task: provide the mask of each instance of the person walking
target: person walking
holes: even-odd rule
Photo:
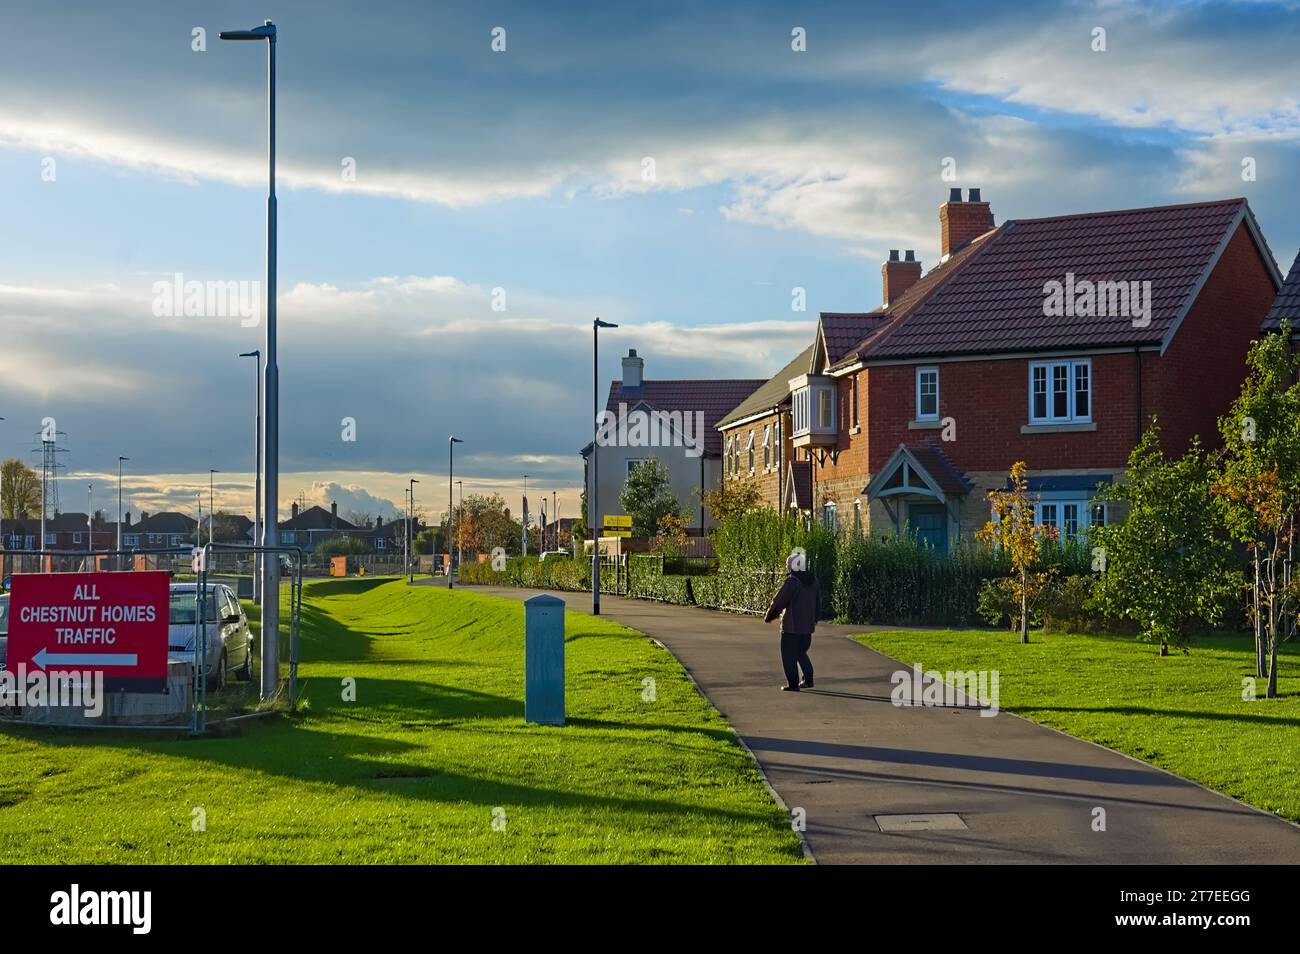
[[[795,550],[787,560],[788,574],[774,598],[765,616],[765,622],[769,623],[781,615],[781,655],[786,681],[780,690],[797,692],[802,688],[814,688],[814,672],[808,653],[820,610],[820,595],[816,575],[806,569],[806,554],[801,550]],[[802,669],[803,680],[798,679]]]

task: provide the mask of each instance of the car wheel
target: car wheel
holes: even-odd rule
[[[226,688],[227,680],[227,668],[228,656],[226,650],[223,648],[219,661],[217,669],[208,679],[207,687],[209,691],[220,692]]]
[[[246,650],[246,656],[243,665],[234,672],[237,680],[243,682],[251,681],[252,677],[252,660],[251,645]]]

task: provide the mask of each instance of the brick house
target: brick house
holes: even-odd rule
[[[705,511],[699,490],[715,487],[721,479],[723,442],[717,427],[720,419],[765,382],[760,379],[687,380],[645,379],[644,361],[633,348],[622,360],[622,379],[611,382],[606,405],[608,420],[618,423],[598,445],[599,495],[593,499],[590,466],[593,443],[589,443],[579,451],[584,460],[584,481],[589,501],[596,499],[600,516],[623,513],[619,498],[628,476],[638,463],[652,457],[662,461],[668,472],[673,492],[689,521],[688,532],[696,536],[715,525],[712,516]],[[599,515],[589,512],[589,527]],[[638,421],[651,423],[638,428]]]
[[[1280,275],[1245,199],[1010,221],[996,227],[989,204],[973,189],[965,202],[956,188],[940,208],[941,262],[927,274],[913,256],[892,253],[882,267],[884,303],[869,313],[822,313],[807,364],[785,369],[768,385],[789,374],[791,473],[807,486],[806,508],[799,500],[795,479],[770,503],[813,509],[828,527],[917,534],[941,549],[971,534],[988,520],[987,489],[1004,486],[1012,462],[1026,460],[1041,522],[1058,526],[1067,538],[1108,516],[1093,500],[1097,487],[1117,477],[1143,428],[1158,418],[1166,451],[1179,454],[1195,434],[1212,446],[1217,440],[1217,419],[1234,399],[1245,373],[1244,356],[1282,285]]]
[[[142,511],[137,521],[132,523],[130,511],[123,514],[122,545],[124,550],[160,550],[193,545],[197,521],[188,515],[178,512],[163,512],[152,514]],[[116,546],[115,533],[115,524],[111,524],[114,531],[114,547]]]
[[[305,551],[314,551],[322,542],[335,537],[349,537],[365,541],[375,553],[393,553],[401,555],[405,522],[397,518],[385,524],[379,516],[368,526],[358,526],[338,516],[337,503],[332,502],[329,511],[315,505],[301,510],[296,502],[292,504],[290,518],[279,522],[279,545],[300,547]]]

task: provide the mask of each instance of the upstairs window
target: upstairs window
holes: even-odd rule
[[[747,460],[749,473],[753,475],[755,467],[755,451],[754,447],[755,439],[755,433],[752,428],[749,432],[746,447]]]
[[[817,393],[817,428],[824,430],[834,429],[834,392],[829,388],[818,388]]]
[[[770,424],[764,426],[763,439],[763,459],[764,469],[767,470],[771,468],[771,433],[772,429]]]
[[[1030,423],[1085,423],[1091,421],[1091,367],[1088,359],[1078,359],[1035,363],[1030,364],[1029,397]]]
[[[918,368],[916,372],[916,420],[921,421],[933,421],[939,419],[939,368]]]
[[[724,470],[734,474],[734,465],[733,452],[734,438],[728,437],[726,444],[726,449],[724,457]]]

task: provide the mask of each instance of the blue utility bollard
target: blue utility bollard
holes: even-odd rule
[[[526,685],[525,714],[526,722],[548,725],[562,726],[565,720],[564,601],[549,595],[540,595],[525,601]]]

